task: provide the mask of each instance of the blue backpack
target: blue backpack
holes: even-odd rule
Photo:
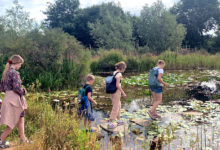
[[[79,90],[78,97],[78,101],[81,105],[83,108],[83,109],[87,109],[89,104],[87,103],[89,103],[88,96],[86,94],[87,87],[88,88],[90,87],[88,86],[85,87]]]
[[[106,93],[110,94],[114,94],[117,90],[116,84],[116,80],[115,76],[120,72],[116,72],[118,73],[114,73],[116,74],[111,76],[106,77]]]
[[[161,86],[161,84],[158,80],[157,78],[158,76],[158,70],[160,69],[156,68],[154,68],[150,70],[148,84],[151,88],[152,87],[156,88]]]

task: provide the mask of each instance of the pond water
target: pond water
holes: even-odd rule
[[[147,87],[143,85],[127,84],[123,85],[124,88],[128,96],[128,100],[122,99],[122,109],[121,118],[130,125],[128,132],[122,131],[119,133],[110,133],[103,130],[98,126],[107,121],[111,108],[111,103],[110,96],[102,93],[105,93],[103,81],[100,83],[95,85],[95,91],[94,95],[98,103],[98,105],[94,107],[94,113],[96,120],[93,124],[93,126],[97,127],[98,132],[100,132],[105,136],[100,141],[101,145],[101,149],[154,149],[150,143],[158,143],[158,139],[163,140],[161,146],[165,149],[200,149],[209,148],[215,150],[220,150],[220,111],[219,100],[203,102],[193,99],[189,99],[184,87],[191,83],[201,83],[201,85],[210,87],[212,94],[218,90],[215,84],[216,80],[219,80],[220,74],[218,71],[202,71],[198,72],[192,71],[177,71],[177,76],[186,76],[185,80],[190,79],[190,81],[181,81],[181,86],[177,80],[177,84],[170,88],[164,90],[164,97],[163,104],[158,108],[158,112],[162,115],[162,121],[152,121],[148,116],[147,112],[152,102],[152,99],[149,94]],[[151,126],[143,127],[129,121],[134,118],[138,119],[148,120],[152,122]],[[169,79],[167,76],[167,80],[170,80],[177,77],[172,75]],[[185,101],[184,106],[180,102]],[[104,80],[103,78],[99,77],[99,80]],[[139,76],[137,80],[142,80]],[[127,76],[128,79],[133,77]],[[175,71],[172,71],[171,74]]]

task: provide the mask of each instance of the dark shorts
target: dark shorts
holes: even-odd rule
[[[151,91],[156,93],[157,94],[161,94],[162,92],[162,86],[158,87],[150,87],[150,89]]]
[[[20,116],[20,118],[24,117],[25,116],[25,112],[23,111]]]

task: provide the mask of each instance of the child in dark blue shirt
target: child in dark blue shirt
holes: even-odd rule
[[[86,84],[82,87],[87,90],[85,90],[85,95],[87,96],[88,100],[88,106],[87,110],[83,112],[84,122],[85,129],[87,126],[87,121],[88,123],[89,132],[93,132],[95,131],[91,129],[91,121],[94,121],[95,119],[93,115],[92,104],[92,103],[97,104],[95,100],[92,97],[93,90],[91,86],[92,85],[93,85],[95,78],[93,75],[88,75],[86,78]]]

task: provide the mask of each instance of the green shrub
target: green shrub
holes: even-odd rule
[[[90,51],[86,50],[74,37],[69,35],[65,33],[59,29],[50,29],[52,30],[45,29],[43,32],[36,30],[29,32],[22,37],[18,37],[13,40],[11,39],[15,38],[6,33],[4,34],[5,38],[0,38],[3,40],[0,51],[0,73],[2,74],[3,69],[9,57],[14,54],[20,54],[24,59],[24,63],[20,71],[22,79],[24,85],[30,85],[38,79],[41,84],[41,88],[46,90],[50,89],[73,88],[77,87],[87,74],[90,70],[90,60],[91,56]],[[11,40],[14,42],[9,41]]]
[[[112,50],[108,51],[100,51],[99,54],[100,52],[100,56],[98,60],[99,61],[92,62],[91,68],[92,72],[102,72],[100,71],[105,72],[114,71],[115,69],[115,65],[116,63],[121,61],[125,61],[125,57],[121,51],[115,50]]]
[[[136,58],[138,57],[132,56],[128,56],[126,60],[127,67],[126,71],[128,72],[132,72],[139,71],[139,63],[140,65],[139,59]]]

